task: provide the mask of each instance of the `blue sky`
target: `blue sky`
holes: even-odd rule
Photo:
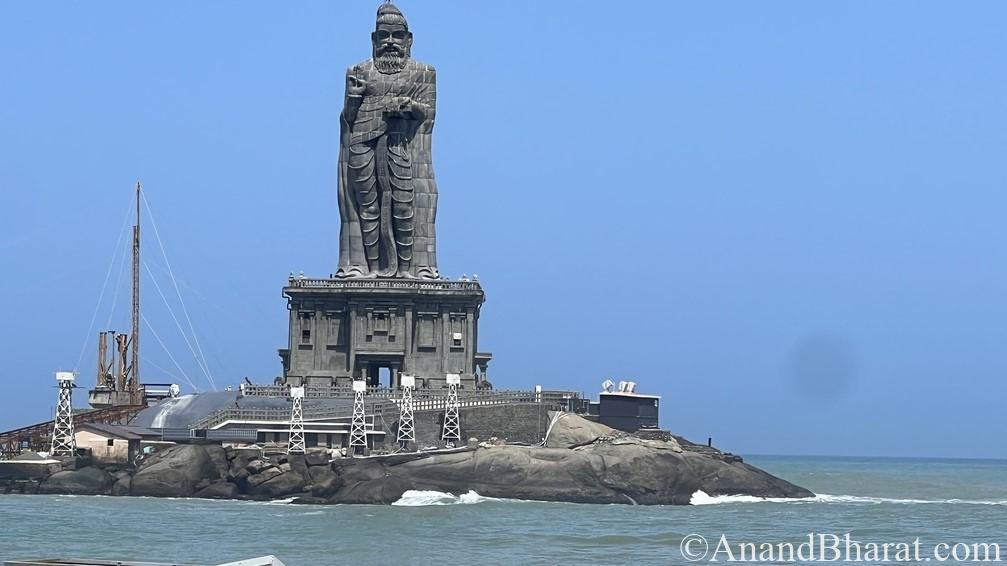
[[[594,394],[605,377],[637,380],[642,390],[663,395],[663,426],[738,453],[1006,457],[1004,400],[1007,390],[1007,281],[1005,159],[1007,144],[1005,3],[997,2],[735,2],[713,3],[505,2],[438,3],[401,1],[415,35],[414,56],[439,68],[439,95],[434,157],[441,195],[438,223],[440,268],[449,276],[478,273],[487,291],[479,346],[495,353],[490,375],[497,387],[565,386]],[[367,57],[376,1],[269,4],[260,2],[86,3],[6,3],[0,11],[0,299],[4,320],[0,333],[0,429],[37,422],[53,410],[53,370],[80,365],[80,385],[93,385],[94,337],[86,333],[137,177],[143,180],[164,244],[216,383],[269,380],[280,372],[276,350],[286,343],[286,309],[279,291],[289,271],[327,275],[337,262],[336,157],[344,68]],[[144,279],[145,313],[191,380],[207,385],[151,283]],[[126,329],[126,289],[111,310],[112,284],[95,326]],[[146,331],[146,380],[165,380],[153,365],[181,373]],[[146,256],[169,299],[174,293],[148,226]]]

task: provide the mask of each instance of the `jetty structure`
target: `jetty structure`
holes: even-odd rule
[[[694,492],[804,498],[812,493],[743,463],[739,457],[705,444],[696,444],[659,427],[660,397],[636,392],[636,382],[605,380],[596,402],[577,391],[537,386],[529,390],[500,389],[488,377],[492,355],[480,345],[480,317],[487,295],[478,276],[444,277],[437,265],[436,219],[439,194],[431,152],[437,105],[435,68],[412,57],[413,34],[403,13],[389,1],[379,6],[371,39],[372,57],[346,70],[338,161],[339,257],[332,275],[321,277],[289,274],[282,289],[288,312],[287,343],[280,349],[277,377],[262,384],[246,378],[236,388],[216,389],[194,332],[190,348],[212,386],[209,392],[183,392],[180,384],[153,382],[140,373],[140,298],[142,185],[135,186],[136,210],[132,238],[132,304],[130,333],[100,332],[96,381],[87,396],[92,410],[66,411],[62,418],[0,434],[0,492],[266,499],[294,496],[307,503],[391,503],[411,488],[463,493],[474,489],[484,496],[603,503],[687,504]]]

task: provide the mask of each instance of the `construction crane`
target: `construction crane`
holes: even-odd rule
[[[140,212],[142,184],[138,181],[135,187],[136,206],[135,211],[135,223],[132,230],[132,301],[130,334],[117,333],[113,331],[101,331],[98,337],[98,353],[96,387],[89,392],[88,400],[91,406],[97,409],[118,406],[139,406],[145,403],[144,389],[139,378],[140,275],[140,243],[141,239]],[[109,349],[112,342],[116,350],[110,354]]]

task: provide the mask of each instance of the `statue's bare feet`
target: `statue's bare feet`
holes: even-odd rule
[[[363,278],[369,275],[362,267],[358,266],[349,266],[351,267],[339,268],[334,276],[337,278]]]

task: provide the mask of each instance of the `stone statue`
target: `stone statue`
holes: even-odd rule
[[[436,76],[434,68],[410,58],[413,36],[401,11],[389,1],[378,8],[376,28],[372,35],[373,58],[347,69],[345,105],[341,117],[338,200],[341,221],[338,277],[386,277],[436,279],[440,277],[437,268],[434,230],[437,200],[437,190],[432,168],[431,142],[436,100]]]

